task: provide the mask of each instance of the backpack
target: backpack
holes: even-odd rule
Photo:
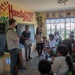
[[[6,43],[6,44],[4,48],[4,52],[9,52],[7,44],[7,40]],[[8,30],[14,30],[12,28],[8,28],[5,33],[6,34]]]

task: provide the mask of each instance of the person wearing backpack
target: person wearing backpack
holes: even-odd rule
[[[11,57],[10,72],[12,75],[17,75],[15,71],[15,68],[17,64],[17,58],[19,58],[17,57],[18,56],[18,51],[19,51],[19,39],[16,32],[14,31],[14,29],[16,25],[16,20],[12,19],[9,20],[9,28],[7,29],[7,32],[6,32],[6,41],[7,41],[8,50],[9,50],[10,56]],[[9,28],[10,28],[10,29]]]

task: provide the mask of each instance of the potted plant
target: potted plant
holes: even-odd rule
[[[42,17],[40,13],[38,12],[36,12],[36,19],[39,27],[42,27],[43,25],[42,21]]]

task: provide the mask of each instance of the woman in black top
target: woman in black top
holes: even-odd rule
[[[27,61],[30,61],[28,60],[33,58],[30,57],[31,49],[31,42],[30,35],[31,35],[29,30],[29,26],[27,24],[25,27],[25,31],[22,32],[21,38],[25,48],[25,56]]]

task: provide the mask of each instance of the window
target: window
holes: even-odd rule
[[[48,37],[51,32],[53,35],[55,31],[59,31],[60,35],[61,35],[62,39],[68,38],[69,36],[70,31],[74,31],[75,34],[75,18],[63,18],[61,19],[46,19],[47,33],[47,38],[50,38]]]

